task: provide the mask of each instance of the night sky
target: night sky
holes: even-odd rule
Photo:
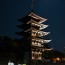
[[[34,12],[38,15],[40,16],[48,19],[45,24],[48,24],[49,25],[48,30],[49,31],[51,32],[50,37],[52,40],[51,45],[52,43],[53,48],[57,50],[62,51],[64,50],[65,42],[65,0],[34,0]],[[16,39],[14,38],[18,39],[21,37],[16,34],[15,33],[15,32],[20,31],[22,31],[20,29],[15,26],[21,23],[20,22],[16,20],[18,19],[25,16],[27,14],[31,11],[31,0],[0,0],[0,36],[4,36],[5,35],[14,39]]]

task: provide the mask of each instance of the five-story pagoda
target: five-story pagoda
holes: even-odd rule
[[[43,60],[44,59],[42,53],[46,50],[51,50],[51,48],[47,48],[43,47],[46,46],[44,44],[49,42],[52,40],[45,40],[44,37],[45,36],[49,34],[50,34],[50,32],[46,32],[43,30],[49,26],[44,24],[43,23],[48,19],[44,18],[43,18],[37,15],[32,11],[33,12],[31,12],[27,15],[24,17],[19,19],[19,21],[20,21],[24,24],[17,26],[22,29],[24,29],[20,32],[18,32],[16,33],[25,37],[22,38],[22,42],[25,46],[25,49],[23,50],[28,51],[29,55],[29,63],[31,59],[32,60]],[[33,4],[32,5],[33,7]]]

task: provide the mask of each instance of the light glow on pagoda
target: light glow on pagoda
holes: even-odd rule
[[[44,48],[44,43],[48,43],[51,42],[51,40],[46,40],[41,38],[41,37],[45,36],[51,33],[50,32],[45,32],[41,30],[43,30],[48,27],[49,25],[46,25],[42,23],[45,22],[47,19],[41,17],[32,12],[28,15],[31,16],[31,21],[30,22],[31,22],[31,36],[32,36],[32,44],[31,44],[32,48],[34,48],[34,50],[37,49],[38,51],[36,51],[34,52],[34,51],[32,51],[32,60],[42,60],[43,58],[42,58],[42,52],[44,52],[46,49],[47,51],[53,50],[50,48],[49,50],[48,48]],[[40,51],[41,48],[41,51]],[[41,54],[40,53],[41,53]],[[40,55],[39,54],[40,54]]]

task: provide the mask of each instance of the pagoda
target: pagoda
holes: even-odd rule
[[[48,40],[44,39],[44,35],[45,36],[49,34],[51,33],[49,32],[47,32],[43,30],[49,26],[49,25],[42,24],[46,21],[47,21],[47,19],[39,16],[32,11],[24,17],[17,20],[23,23],[22,24],[18,26],[18,27],[22,29],[22,30],[23,31],[19,32],[16,33],[24,37],[21,39],[21,40],[24,45],[24,51],[27,51],[29,54],[29,63],[30,61],[41,60],[42,61],[44,59],[43,54],[43,52],[47,50],[48,51],[53,49],[51,48],[45,48],[45,44],[49,43],[51,40]]]

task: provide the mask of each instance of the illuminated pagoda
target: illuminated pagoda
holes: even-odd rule
[[[50,32],[46,32],[43,30],[49,26],[49,25],[42,24],[46,21],[48,20],[45,18],[43,18],[37,15],[36,15],[32,10],[29,14],[24,17],[19,19],[20,22],[22,22],[22,24],[18,26],[19,28],[24,29],[20,32],[18,32],[16,33],[20,35],[25,37],[22,38],[22,41],[25,46],[24,50],[28,51],[29,53],[29,58],[30,56],[29,61],[32,60],[43,60],[44,59],[42,55],[44,51],[48,50],[46,51],[51,50],[53,49],[51,48],[47,48],[43,47],[46,46],[44,44],[48,43],[52,40],[45,40],[43,37],[49,34],[50,34]]]

